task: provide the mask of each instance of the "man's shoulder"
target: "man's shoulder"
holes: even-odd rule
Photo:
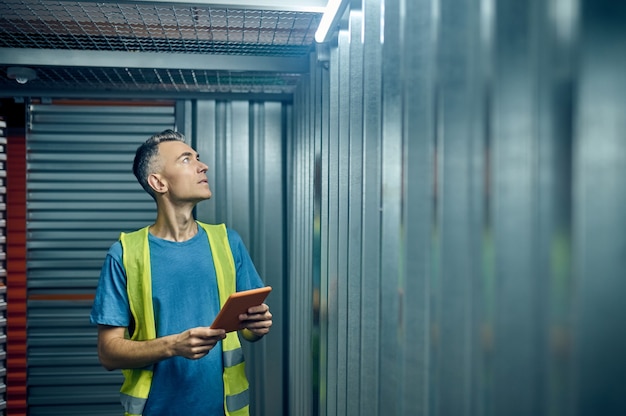
[[[107,255],[115,259],[121,259],[123,250],[122,245],[120,240],[117,240],[110,246],[108,250]]]
[[[241,237],[239,233],[234,229],[230,228],[227,227],[227,234],[229,238],[229,240],[233,241],[237,241],[237,242],[241,241]]]

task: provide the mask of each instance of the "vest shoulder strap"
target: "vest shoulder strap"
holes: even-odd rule
[[[229,241],[225,224],[209,224],[198,222],[198,224],[204,228],[208,236],[209,241],[216,271],[216,275],[218,282],[218,286],[220,302],[220,307],[222,307],[230,295],[236,291],[236,273],[234,261]]]
[[[149,227],[145,227],[137,231],[129,233],[121,233],[120,238],[123,251],[123,264],[126,271],[127,281],[127,290],[131,312],[135,322],[143,325],[136,325],[132,335],[132,339],[141,340],[156,339],[156,329],[153,310],[150,259],[150,255],[148,247],[148,235]]]

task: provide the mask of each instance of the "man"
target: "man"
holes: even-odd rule
[[[111,246],[102,269],[90,321],[98,326],[98,352],[101,363],[107,370],[122,369],[125,379],[120,393],[126,415],[248,415],[248,386],[237,332],[226,334],[224,330],[209,327],[228,293],[256,288],[264,286],[239,235],[222,225],[207,225],[193,219],[193,210],[197,203],[212,197],[206,174],[208,168],[180,134],[169,129],[151,137],[137,149],[132,170],[142,186],[156,201],[157,213],[154,224],[132,233],[122,233],[120,240]],[[260,304],[241,316],[241,337],[253,343],[268,333],[272,323],[272,316],[266,304]]]

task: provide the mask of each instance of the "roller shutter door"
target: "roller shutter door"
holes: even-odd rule
[[[96,328],[89,323],[89,315],[101,266],[108,248],[118,237],[120,231],[129,231],[141,227],[154,220],[154,202],[143,192],[132,174],[132,160],[137,146],[155,132],[175,127],[175,109],[173,103],[165,105],[94,105],[61,104],[54,102],[49,105],[31,105],[28,109],[27,162],[27,262],[28,296],[28,395],[29,415],[108,415],[121,414],[118,392],[121,382],[121,372],[108,372],[99,365],[96,349]]]

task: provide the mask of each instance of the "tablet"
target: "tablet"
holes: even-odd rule
[[[254,306],[261,305],[272,289],[269,285],[261,288],[238,292],[231,294],[218,314],[210,327],[214,329],[223,329],[229,332],[238,330],[240,324],[239,315],[246,313],[249,308]]]

